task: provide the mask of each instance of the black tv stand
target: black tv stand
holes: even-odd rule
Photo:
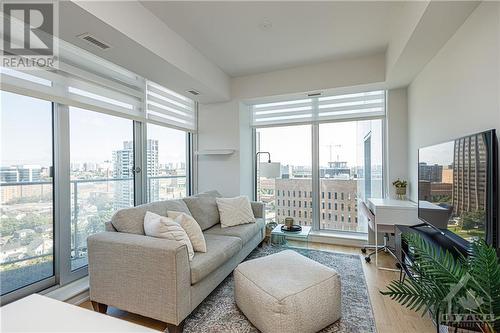
[[[468,246],[462,242],[449,230],[441,230],[424,223],[412,226],[402,225],[395,225],[395,253],[397,261],[398,261],[397,266],[401,269],[400,280],[404,280],[406,276],[413,279],[414,273],[411,269],[413,260],[411,251],[409,251],[408,245],[402,237],[402,233],[409,234],[419,234],[422,238],[426,240],[431,244],[448,251],[453,255],[458,257],[461,254],[467,257],[468,250]],[[439,331],[439,326],[437,320],[435,322],[438,333]],[[438,316],[438,314],[432,314],[431,312],[432,317]]]
[[[410,254],[407,246],[401,236],[404,233],[409,234],[413,233],[418,234],[424,239],[428,241],[429,243],[448,251],[453,255],[459,256],[461,254],[467,257],[468,251],[468,243],[459,238],[452,232],[448,230],[439,230],[424,223],[412,226],[402,225],[395,225],[395,252],[398,262],[405,271],[406,273],[411,275],[408,269],[412,262],[411,252]]]

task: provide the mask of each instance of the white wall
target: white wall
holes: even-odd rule
[[[409,147],[408,152],[411,198],[417,200],[417,151],[419,147],[437,143],[465,135],[493,128],[500,130],[500,18],[500,3],[483,1],[454,35],[408,87],[408,99]]]
[[[391,89],[387,93],[387,109],[386,124],[385,128],[386,132],[386,155],[385,172],[388,196],[393,198],[396,196],[394,188],[391,183],[398,178],[408,180],[408,161],[407,157],[408,141],[408,121],[407,98],[407,88]]]
[[[240,194],[240,130],[238,106],[237,102],[232,101],[227,103],[199,104],[198,150],[213,149],[236,149],[235,153],[231,155],[214,155],[198,156],[198,191],[200,192],[215,189],[225,196],[235,196]]]
[[[236,78],[231,81],[232,101],[223,103],[199,104],[199,149],[214,149],[229,148],[236,149],[237,153],[230,156],[198,156],[198,191],[217,189],[224,195],[231,196],[241,194],[252,196],[253,188],[253,178],[252,133],[248,108],[244,103],[250,99],[299,94],[303,97],[306,92],[317,90],[348,89],[359,85],[368,86],[381,84],[385,78],[384,55],[379,54],[370,56],[298,67],[290,69]]]
[[[350,87],[369,84],[381,83],[385,81],[385,55],[382,53],[361,57],[337,60],[316,64],[301,66],[288,69],[264,73],[233,78],[231,81],[231,92],[232,98],[241,99],[264,98],[262,97],[303,93],[321,90]]]

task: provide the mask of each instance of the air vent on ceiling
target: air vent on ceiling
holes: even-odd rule
[[[110,48],[111,46],[104,42],[100,40],[88,33],[86,33],[84,34],[78,35],[77,37],[86,41],[87,42],[92,44],[103,50],[106,50]]]
[[[308,93],[307,96],[310,97],[315,97],[320,96],[323,94],[320,92],[316,92],[312,93]]]
[[[187,92],[191,94],[196,96],[200,94],[201,93],[195,90],[187,90]]]

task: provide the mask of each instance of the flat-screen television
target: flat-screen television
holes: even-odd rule
[[[497,148],[495,130],[490,130],[419,149],[418,166],[418,215],[421,220],[439,230],[459,243],[465,246],[472,240],[480,238],[497,248],[499,247],[498,234],[499,229],[497,211],[498,200],[497,193]]]

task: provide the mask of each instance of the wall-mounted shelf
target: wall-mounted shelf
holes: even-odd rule
[[[209,149],[205,150],[200,150],[194,153],[197,155],[230,155],[234,153],[235,151],[235,149]]]

